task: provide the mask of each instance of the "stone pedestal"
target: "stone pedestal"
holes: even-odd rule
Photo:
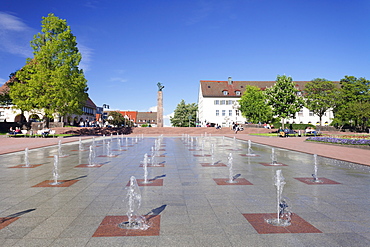
[[[158,91],[157,102],[157,127],[163,127],[163,95],[162,91]]]

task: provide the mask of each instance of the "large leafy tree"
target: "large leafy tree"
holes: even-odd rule
[[[122,114],[120,112],[116,111],[110,111],[107,118],[107,122],[112,125],[115,126],[119,127],[125,124],[126,120]]]
[[[174,111],[174,116],[170,117],[170,121],[173,127],[195,127],[196,114],[197,112],[198,107],[196,103],[194,103],[186,104],[184,100],[182,99],[180,103],[179,103]]]
[[[87,85],[83,72],[78,66],[81,60],[81,55],[77,47],[76,38],[71,31],[65,20],[60,19],[53,14],[49,14],[47,17],[43,17],[41,33],[38,33],[31,42],[31,46],[33,49],[34,58],[28,58],[25,66],[15,74],[19,81],[14,83],[11,87],[10,94],[14,104],[23,111],[38,110],[43,113],[46,119],[51,118],[56,114],[63,116],[69,114],[81,114],[83,105],[87,99]]]
[[[336,100],[338,94],[338,90],[333,82],[327,80],[323,78],[315,78],[309,82],[305,85],[304,94],[305,102],[308,109],[312,111],[315,115],[319,116],[320,125],[322,125],[322,117],[326,111],[335,106]]]
[[[275,84],[271,88],[265,89],[268,96],[268,102],[271,106],[273,111],[274,116],[276,116],[282,119],[282,125],[284,128],[284,120],[287,118],[293,118],[298,111],[303,107],[304,103],[303,99],[299,94],[299,90],[296,88],[292,78],[285,75],[278,75]]]
[[[244,117],[248,119],[249,121],[254,123],[263,122],[267,122],[272,119],[272,111],[271,107],[267,103],[267,96],[259,87],[247,85],[245,91],[239,101],[240,108],[239,109]]]
[[[1,87],[0,92],[0,105],[12,105],[12,100],[10,96],[9,91],[10,87],[14,84],[14,81],[18,81],[17,80],[16,76],[15,78],[16,72],[11,72],[9,76],[9,80]]]
[[[334,110],[335,118],[333,123],[346,124],[352,123],[363,131],[365,130],[366,126],[369,122],[370,116],[370,81],[363,78],[357,78],[353,76],[346,76],[340,81],[341,87],[336,107]]]

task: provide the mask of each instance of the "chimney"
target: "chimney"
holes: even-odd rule
[[[232,77],[228,77],[228,85],[232,85]]]

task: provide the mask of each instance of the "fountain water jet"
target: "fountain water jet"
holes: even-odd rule
[[[283,165],[277,162],[276,152],[275,154],[275,150],[273,147],[271,150],[271,161],[272,159],[271,165],[277,165],[275,166],[281,165]]]
[[[29,152],[28,148],[25,148],[25,157],[24,155],[25,165],[22,167],[30,167],[29,159],[28,150]]]
[[[211,162],[212,160],[211,165],[214,165],[215,164],[214,159],[214,145],[212,142],[211,147]]]
[[[82,140],[83,139],[79,138],[79,151],[84,151],[84,149],[82,144]]]
[[[59,175],[58,170],[59,159],[58,155],[54,155],[54,159],[53,174],[53,182],[49,184],[52,185],[58,185],[62,183],[60,182],[58,182]]]
[[[62,152],[62,142],[60,139],[58,142],[58,157],[65,157],[69,155],[64,155]]]
[[[112,152],[111,143],[112,142],[108,141],[106,147],[107,153],[107,157],[114,157],[113,153]]]
[[[141,195],[140,190],[135,177],[131,175],[130,181],[130,185],[126,188],[127,192],[126,197],[123,201],[127,202],[128,209],[127,214],[128,220],[127,222],[123,222],[117,225],[121,228],[128,229],[147,230],[150,226],[144,217],[138,214],[138,209],[140,208],[141,204]]]
[[[318,183],[322,183],[321,179],[320,181],[317,175],[318,168],[317,163],[317,154],[314,154],[314,174],[312,174],[313,180],[313,182]]]
[[[235,181],[235,176],[233,176],[233,158],[232,153],[229,153],[228,160],[229,174],[229,178],[228,183],[237,183],[237,181]]]
[[[89,148],[89,162],[88,166],[96,166],[95,160],[96,156],[95,147],[96,146],[92,145]]]
[[[277,218],[265,220],[270,224],[276,226],[287,226],[291,225],[291,216],[290,218],[291,212],[286,208],[288,208],[288,204],[287,203],[282,197],[283,188],[286,183],[281,170],[277,170],[276,172],[275,179],[275,185],[277,189]]]
[[[143,162],[144,174],[144,180],[145,181],[141,182],[145,184],[152,183],[148,181],[148,172],[147,168],[148,164],[148,157],[147,153],[145,153]]]
[[[250,157],[257,156],[253,151],[251,147],[251,140],[248,140],[248,153],[245,155]]]

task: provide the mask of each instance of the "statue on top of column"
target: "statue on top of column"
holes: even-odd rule
[[[157,83],[158,89],[158,91],[162,91],[164,87],[160,82]]]

